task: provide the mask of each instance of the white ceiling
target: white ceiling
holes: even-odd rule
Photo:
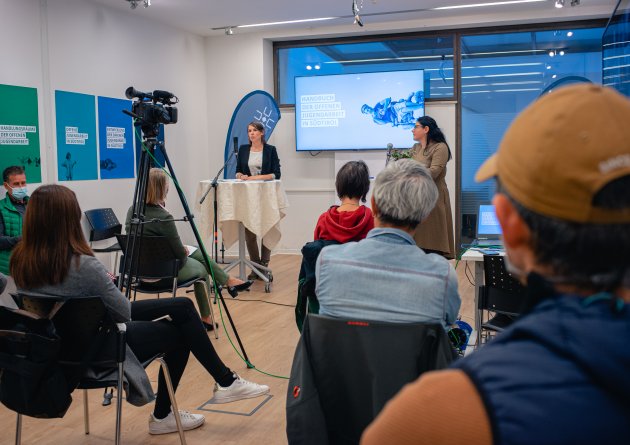
[[[141,4],[132,11],[127,0],[89,0],[109,7],[115,8],[203,36],[220,35],[224,31],[211,29],[241,25],[325,17],[341,17],[335,20],[296,25],[276,25],[265,29],[283,30],[293,28],[306,28],[311,29],[352,24],[352,0],[151,0],[152,6],[146,9]],[[364,29],[356,26],[356,31],[369,33],[371,27],[383,31],[383,24],[390,22],[415,21],[418,28],[429,28],[432,22],[441,22],[459,19],[459,23],[467,23],[461,18],[468,15],[501,14],[514,18],[518,22],[525,22],[542,17],[546,21],[562,21],[578,18],[605,17],[611,13],[617,0],[581,0],[581,6],[569,7],[571,0],[566,0],[566,6],[561,9],[554,8],[554,0],[474,8],[442,10],[437,11],[430,8],[458,5],[467,5],[498,1],[494,0],[356,0],[361,9],[360,14],[365,25]],[[258,31],[262,28],[237,29],[238,33]],[[476,25],[484,25],[477,20]]]

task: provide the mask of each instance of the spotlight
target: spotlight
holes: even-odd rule
[[[554,74],[552,75],[552,79],[554,79],[558,77],[556,76],[558,75]]]
[[[359,14],[360,9],[363,5],[363,0],[361,0],[361,7],[358,6],[356,0],[352,0],[352,11],[354,18],[354,24],[358,24],[361,27],[363,27],[363,23]]]
[[[570,4],[572,7],[580,5],[580,0],[571,0],[571,3]]]
[[[565,0],[556,0],[555,5],[556,8],[560,8],[564,7],[565,3]]]
[[[314,65],[315,70],[318,70],[322,67],[318,64]]]
[[[234,34],[233,28],[231,27],[227,27],[225,30],[225,35],[226,35],[230,36]]]
[[[130,4],[130,8],[133,10],[137,8],[138,2],[137,0],[127,0]]]
[[[548,57],[554,57],[556,55],[555,51],[549,51],[548,55],[550,56]]]
[[[566,51],[563,50],[559,51],[559,55],[562,56],[566,55],[565,54],[565,52]]]
[[[306,65],[306,69],[310,71],[311,69],[312,71],[312,66],[310,65]]]
[[[568,31],[567,33],[567,37],[571,37],[573,36],[573,32],[572,31]]]
[[[147,8],[151,6],[151,0],[144,0],[144,7]]]

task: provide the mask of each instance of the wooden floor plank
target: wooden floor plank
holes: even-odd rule
[[[280,376],[289,376],[294,350],[299,337],[294,316],[297,281],[301,257],[296,255],[274,255],[271,264],[274,275],[272,293],[264,293],[264,283],[257,281],[250,292],[242,292],[236,300],[225,293],[225,300],[252,363],[262,371]],[[230,343],[222,325],[219,340],[211,339],[217,351],[227,365],[246,379],[270,385],[272,398],[250,417],[204,411],[206,423],[202,428],[185,433],[189,445],[216,443],[224,445],[267,444],[285,444],[285,399],[288,380],[269,376],[247,368]],[[115,418],[115,403],[108,407],[101,407],[102,390],[91,390],[90,395],[91,433],[88,437],[83,432],[82,394],[75,392],[73,404],[63,419],[46,420],[23,418],[23,444],[53,445],[64,444],[102,445],[113,442]],[[194,411],[211,398],[214,381],[192,355],[176,395],[180,408]],[[154,445],[179,444],[177,434],[154,436],[148,435],[148,418],[153,404],[138,408],[125,403],[123,407],[123,444]],[[466,321],[472,322],[473,290],[464,273],[465,264],[461,262],[457,269],[462,303],[462,313]],[[0,405],[1,444],[12,444],[14,439],[15,414]],[[250,410],[252,405],[237,406],[239,402],[234,404],[218,405],[219,409]],[[154,383],[157,378],[157,364],[148,367],[148,374]],[[224,311],[223,316],[232,340],[236,344]],[[178,295],[192,297],[181,289]],[[215,315],[219,314],[218,307],[214,305]]]

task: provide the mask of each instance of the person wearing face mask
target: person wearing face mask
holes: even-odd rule
[[[9,274],[9,260],[12,250],[21,239],[23,218],[28,200],[25,171],[23,167],[19,166],[9,166],[3,170],[3,184],[6,191],[6,197],[0,201],[0,273]]]

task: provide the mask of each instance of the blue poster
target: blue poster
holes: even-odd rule
[[[134,142],[132,119],[129,115],[123,113],[123,109],[131,111],[131,101],[127,100],[98,96],[99,133],[100,177],[104,179],[134,178]]]
[[[55,97],[57,154],[57,169],[58,181],[89,180],[98,179],[97,160],[95,97],[91,95],[55,90]]]

